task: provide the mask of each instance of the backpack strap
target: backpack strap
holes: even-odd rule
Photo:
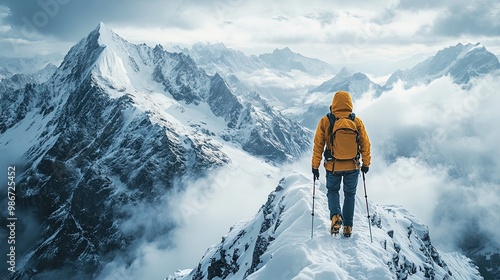
[[[357,126],[356,137],[356,141],[358,148],[357,154],[354,160],[355,163],[359,162],[361,152],[360,147],[360,141],[359,130]],[[352,113],[349,115],[350,120],[351,119],[354,123],[355,121],[356,116],[354,112],[350,112]]]
[[[328,133],[330,140],[331,147],[333,147],[333,140],[334,140],[332,136],[333,132],[334,125],[337,118],[336,118],[334,114],[330,112],[326,115],[328,118],[330,122],[330,127],[329,125]]]
[[[349,120],[350,118],[354,123],[355,121],[356,116],[354,112],[350,112],[352,113],[348,116]],[[357,144],[358,142],[358,147],[360,142],[359,130],[356,124],[357,130],[356,135],[357,133],[356,139]]]

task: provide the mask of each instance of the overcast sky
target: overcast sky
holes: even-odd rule
[[[462,0],[425,0],[421,1],[401,0],[384,1],[380,0],[366,1],[304,0],[276,1],[252,0],[191,0],[177,1],[151,0],[143,1],[121,0],[0,0],[0,46],[3,56],[31,56],[35,54],[57,53],[62,55],[74,44],[95,28],[101,21],[130,42],[137,43],[189,46],[195,42],[219,42],[248,54],[270,53],[277,48],[289,47],[294,51],[309,57],[318,58],[337,66],[344,66],[402,60],[419,53],[433,53],[445,47],[460,43],[482,43],[493,53],[500,55],[500,2],[495,0],[466,1]]]

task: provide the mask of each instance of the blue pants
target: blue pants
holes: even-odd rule
[[[333,173],[329,171],[326,172],[326,183],[328,203],[330,214],[330,220],[334,215],[339,214],[341,215],[343,220],[342,222],[344,226],[353,226],[353,221],[355,202],[356,190],[358,181],[359,171],[354,169],[353,171],[337,172]],[[339,192],[342,179],[343,179],[344,202],[342,212],[340,206],[340,197]]]

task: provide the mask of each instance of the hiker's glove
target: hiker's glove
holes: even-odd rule
[[[369,167],[365,166],[363,166],[362,165],[361,170],[363,173],[367,173],[369,171]]]
[[[312,168],[312,171],[314,180],[319,179],[319,170],[314,168]]]

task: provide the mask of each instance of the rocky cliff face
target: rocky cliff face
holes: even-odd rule
[[[145,225],[126,226],[128,220],[143,205],[161,205],[163,197],[174,189],[182,188],[182,178],[191,175],[199,177],[231,160],[222,150],[224,144],[240,145],[251,154],[261,156],[271,161],[287,160],[302,153],[307,146],[310,132],[287,120],[275,120],[280,126],[259,130],[259,125],[268,121],[261,115],[248,113],[255,111],[250,103],[244,103],[233,95],[220,76],[209,76],[186,55],[166,52],[160,47],[153,48],[129,43],[102,24],[71,49],[60,66],[47,82],[1,91],[2,117],[0,123],[0,145],[19,166],[17,200],[21,204],[19,234],[29,236],[29,243],[18,251],[17,273],[4,275],[12,279],[93,279],[106,263],[117,257],[127,260],[129,251],[136,246],[137,241],[145,238],[149,240],[168,235],[174,223],[156,224],[153,229]],[[259,141],[260,145],[250,146],[251,141]],[[284,141],[279,146],[274,139]],[[34,228],[38,229],[30,233],[25,231]]]

